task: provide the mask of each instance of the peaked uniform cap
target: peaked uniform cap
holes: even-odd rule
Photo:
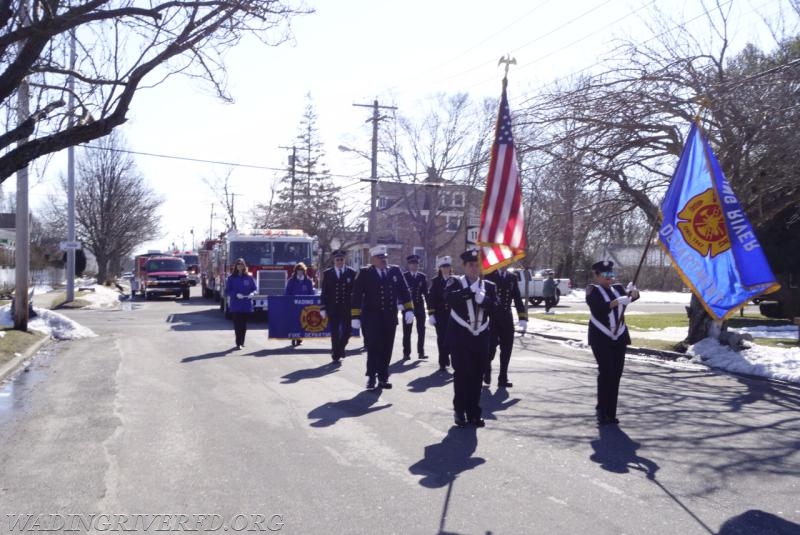
[[[346,257],[347,252],[343,250],[340,249],[332,252],[332,256],[335,258],[341,258]]]
[[[378,245],[370,249],[370,255],[373,256],[387,256],[387,247],[384,245]]]
[[[451,256],[443,256],[441,257],[437,257],[437,267],[450,266],[452,265],[452,260]]]
[[[598,261],[592,265],[592,271],[598,272],[609,271],[613,269],[614,263],[615,262],[608,260]]]
[[[469,249],[462,253],[460,256],[463,262],[478,261],[478,253],[477,249]]]
[[[413,254],[406,257],[407,264],[408,263],[419,263],[420,259],[420,258],[417,254]]]

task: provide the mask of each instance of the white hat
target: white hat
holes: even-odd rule
[[[387,247],[384,245],[378,245],[370,249],[370,255],[373,256],[387,256]]]
[[[447,266],[451,266],[452,264],[452,260],[451,256],[444,256],[440,257],[437,257],[437,267]]]

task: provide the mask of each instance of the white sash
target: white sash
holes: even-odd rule
[[[481,307],[476,307],[473,298],[466,301],[468,317],[468,322],[461,317],[451,308],[450,315],[460,325],[466,329],[475,337],[488,328],[489,320],[484,311]],[[457,280],[461,283],[462,288],[468,288],[468,283],[465,276],[456,276]],[[485,291],[483,279],[479,279],[480,288]]]
[[[608,314],[610,329],[601,322],[592,314],[590,318],[591,323],[600,330],[603,334],[616,341],[625,331],[626,326],[623,318],[618,324],[612,308]],[[611,300],[601,286],[597,285],[591,285],[596,287],[606,302],[610,303]],[[612,285],[610,289],[616,298],[621,297]]]

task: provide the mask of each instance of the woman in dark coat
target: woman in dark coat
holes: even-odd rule
[[[293,275],[288,279],[284,294],[288,296],[305,295],[314,295],[313,283],[306,275],[307,270],[305,264],[301,262],[295,265]],[[292,346],[294,347],[301,344],[303,340],[301,338],[292,339]]]
[[[232,274],[227,279],[225,285],[225,295],[229,303],[228,307],[233,320],[235,335],[235,343],[236,349],[240,349],[244,346],[248,317],[253,313],[253,303],[251,295],[256,292],[256,282],[249,273],[244,258],[239,258],[235,261]]]

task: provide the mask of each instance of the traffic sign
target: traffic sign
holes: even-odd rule
[[[59,247],[61,251],[74,250],[81,249],[82,247],[80,242],[76,241],[61,241]]]

